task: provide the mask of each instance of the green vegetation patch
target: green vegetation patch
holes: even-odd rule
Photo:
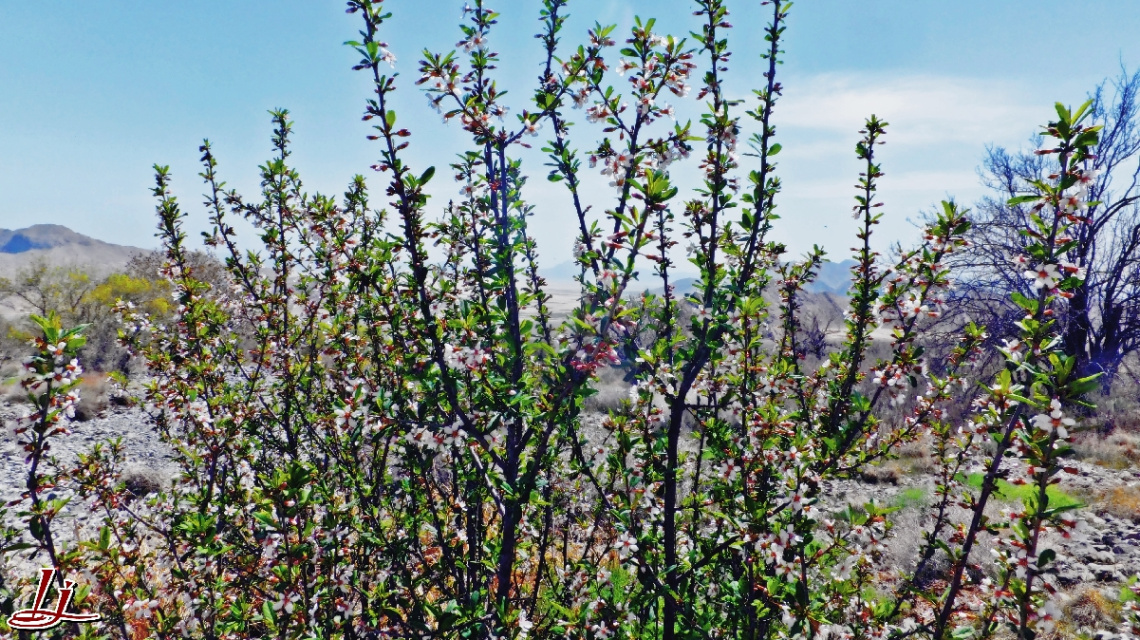
[[[927,490],[921,487],[911,487],[900,492],[895,498],[892,505],[900,509],[915,508],[921,508],[928,505],[928,497]]]
[[[1004,480],[998,479],[996,497],[1008,501],[1023,502],[1032,496],[1036,496],[1037,488],[1032,484],[1016,485]],[[1080,507],[1085,505],[1080,500],[1055,486],[1051,486],[1046,489],[1050,508],[1075,506]],[[980,489],[985,475],[981,473],[972,473],[966,479],[966,484],[975,489]]]

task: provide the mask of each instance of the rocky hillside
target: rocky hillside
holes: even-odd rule
[[[111,272],[123,268],[133,255],[146,251],[140,248],[108,243],[76,232],[62,225],[48,224],[39,224],[24,228],[12,230],[0,228],[0,277],[9,277],[25,266],[39,259],[58,265],[76,265],[83,266],[98,274]]]

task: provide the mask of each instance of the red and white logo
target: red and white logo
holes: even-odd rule
[[[100,615],[68,612],[67,608],[73,596],[75,585],[73,581],[65,580],[63,588],[59,589],[59,599],[54,610],[42,608],[56,571],[54,568],[41,568],[41,577],[33,607],[16,611],[8,618],[7,623],[12,629],[25,630],[43,630],[50,629],[64,622],[92,622],[100,620]]]

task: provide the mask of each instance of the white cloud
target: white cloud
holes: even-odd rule
[[[878,154],[885,175],[879,181],[878,200],[885,203],[883,225],[876,228],[875,246],[882,249],[897,239],[909,243],[917,233],[910,220],[949,196],[969,208],[984,192],[976,174],[987,142],[1016,147],[1052,115],[1051,102],[1024,85],[969,78],[926,75],[891,76],[884,74],[831,74],[792,79],[774,116],[783,150],[777,158],[784,189],[778,197],[776,236],[796,254],[819,242],[843,258],[858,226],[850,217],[859,173],[863,168],[853,152],[866,116],[875,113],[890,123],[886,144]],[[567,260],[577,227],[563,184],[544,181],[545,170],[531,163],[527,200],[541,205],[530,226],[547,265]],[[612,194],[595,170],[584,169],[583,199],[595,207],[592,213],[598,216]],[[684,198],[690,197],[696,159],[675,166],[674,180],[683,190],[676,203],[679,212]],[[743,174],[752,166],[753,158],[743,158]],[[527,161],[546,162],[537,156]]]
[[[778,236],[795,251],[803,251],[818,242],[833,250],[849,247],[854,229],[850,217],[861,163],[855,158],[854,147],[866,117],[873,113],[890,124],[885,145],[877,154],[885,175],[879,180],[878,201],[885,203],[883,225],[877,229],[876,246],[914,238],[915,229],[908,219],[950,197],[969,208],[984,192],[976,172],[988,143],[1016,147],[1026,143],[1030,134],[1054,115],[1049,97],[1023,84],[963,77],[858,73],[818,75],[791,79],[775,114],[778,136],[784,148],[777,170],[785,186],[780,196],[782,220],[777,223]]]
[[[938,197],[947,192],[959,192],[979,190],[979,183],[975,171],[949,170],[922,170],[887,172],[878,182],[880,197],[884,194],[924,194],[933,197]],[[854,197],[856,190],[853,177],[834,179],[800,179],[798,175],[794,182],[795,195],[814,198],[841,198],[845,201]]]
[[[891,76],[868,74],[824,74],[794,81],[789,84],[775,114],[778,125],[790,129],[793,136],[810,132],[822,134],[842,134],[848,139],[862,128],[865,118],[873,114],[889,123],[887,140],[893,145],[924,146],[950,143],[981,144],[991,141],[1014,142],[1024,140],[1043,117],[1048,117],[1050,104],[1038,101],[1027,90],[1014,84],[984,79],[923,75]]]

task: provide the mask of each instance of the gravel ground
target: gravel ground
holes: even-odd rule
[[[1140,572],[1140,522],[1116,517],[1090,505],[1077,512],[1089,526],[1083,534],[1069,539],[1053,538],[1047,542],[1059,550],[1058,581],[1062,586],[1077,586],[1090,583],[1117,584]],[[90,449],[95,443],[118,437],[123,439],[127,473],[141,474],[164,483],[175,477],[178,471],[168,447],[160,441],[147,415],[141,409],[111,406],[96,418],[70,424],[71,434],[54,440],[52,453],[66,469],[77,461],[76,454]],[[895,482],[832,481],[826,485],[824,498],[818,506],[825,513],[837,511],[847,504],[863,504],[872,497],[880,504],[903,504],[888,552],[893,563],[912,566],[921,542],[919,530],[926,517],[922,505],[905,499],[916,494],[933,495],[933,480],[926,475],[901,475]],[[26,406],[0,403],[0,416],[6,436],[0,444],[0,498],[6,502],[20,499],[26,480],[25,452],[17,444],[12,429]],[[1079,473],[1063,475],[1062,490],[1084,499],[1114,487],[1131,487],[1140,491],[1140,470],[1135,467],[1119,470],[1104,468],[1086,461],[1077,460],[1070,463]],[[74,536],[75,529],[88,524],[89,514],[82,513],[82,505],[73,504],[59,517],[56,528],[64,539]],[[596,438],[600,429],[596,420],[589,420],[584,429]],[[1013,505],[999,502],[993,506],[995,512]],[[9,516],[13,520],[17,507],[10,507]],[[978,556],[977,561],[984,565],[989,561]],[[984,544],[979,553],[989,553]],[[982,470],[979,463],[971,472]]]
[[[147,415],[137,408],[112,406],[93,419],[84,422],[74,421],[67,425],[72,434],[52,438],[50,455],[55,457],[62,468],[69,468],[75,464],[78,453],[89,451],[96,444],[118,437],[122,438],[127,469],[156,473],[169,477],[178,471],[167,446],[160,441]],[[16,425],[16,418],[22,415],[25,405],[0,405],[0,418],[3,422],[5,437],[0,445],[0,498],[6,502],[18,498],[23,491],[27,473],[26,453],[18,444],[13,431]]]
[[[111,406],[94,419],[81,422],[75,421],[67,425],[72,434],[53,437],[50,455],[57,460],[60,468],[69,469],[77,462],[77,454],[88,451],[97,443],[121,436],[124,448],[124,474],[138,474],[159,482],[167,482],[179,472],[167,446],[160,441],[146,413],[136,408]],[[14,432],[18,417],[24,414],[27,405],[0,404],[0,422],[3,426],[4,437],[0,443],[0,499],[6,504],[19,500],[16,505],[8,507],[8,522],[22,531],[26,526],[15,515],[30,503],[20,495],[26,490],[27,472],[26,453],[18,443]],[[96,534],[98,518],[92,518],[81,502],[72,502],[55,519],[53,530],[59,543],[66,544],[74,539],[78,529],[85,538]],[[14,558],[6,558],[10,563],[9,569],[21,575],[31,575],[42,562],[23,553],[16,553]],[[30,542],[30,536],[25,532],[25,539]]]
[[[1097,494],[1113,487],[1129,487],[1140,491],[1140,470],[1134,467],[1121,470],[1108,469],[1082,460],[1070,460],[1065,465],[1076,468],[1077,474],[1063,474],[1059,487],[1068,494],[1092,503],[1074,512],[1088,527],[1068,539],[1052,533],[1045,538],[1045,545],[1058,551],[1057,577],[1060,587],[1073,587],[1092,583],[1119,584],[1140,573],[1140,522],[1105,514],[1092,499]],[[934,481],[930,476],[902,475],[896,483],[869,483],[852,480],[827,482],[820,506],[824,512],[841,510],[845,505],[863,505],[873,498],[880,506],[901,506],[888,548],[888,557],[896,564],[910,568],[914,566],[919,546],[923,543],[919,530],[926,521],[925,510],[906,495],[916,488],[925,496],[934,496]],[[991,566],[988,541],[983,541],[973,559],[984,567]],[[986,511],[994,517],[1003,509],[1016,508],[1020,503],[997,500]],[[979,461],[966,471],[974,473],[985,471]],[[1019,477],[1021,470],[1013,470],[1010,479]],[[963,510],[958,516],[963,518],[967,515]]]

